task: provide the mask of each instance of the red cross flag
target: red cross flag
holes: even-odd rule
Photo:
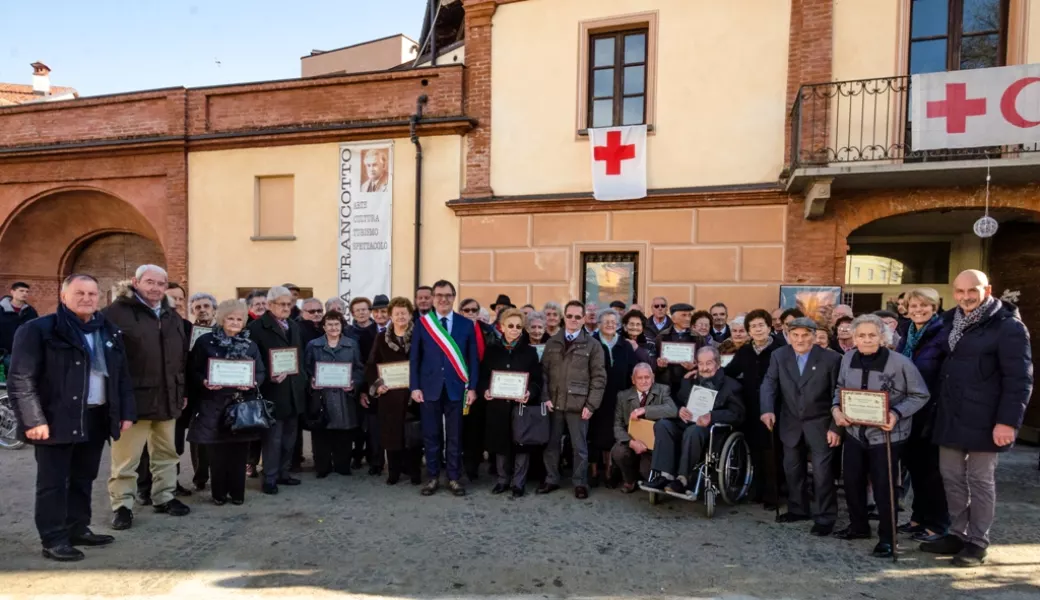
[[[647,129],[646,125],[588,129],[592,151],[593,193],[597,200],[606,201],[640,199],[645,198],[647,194],[646,165],[646,147]]]
[[[1040,143],[1040,64],[1014,66],[913,75],[911,80],[912,112],[911,146],[914,151],[922,150]]]

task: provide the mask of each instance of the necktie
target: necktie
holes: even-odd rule
[[[448,326],[447,317],[441,317],[440,319],[441,323],[445,330],[446,331],[448,331]]]
[[[645,407],[647,399],[647,393],[645,392],[641,392],[640,395],[640,407]]]

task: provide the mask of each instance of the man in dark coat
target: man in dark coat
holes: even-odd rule
[[[118,530],[131,528],[138,470],[144,448],[149,448],[154,511],[175,516],[187,515],[191,510],[174,497],[179,460],[175,440],[176,421],[186,406],[185,387],[185,371],[189,342],[181,317],[171,307],[166,296],[167,273],[157,265],[142,265],[104,313],[106,318],[122,330],[135,397],[137,422],[114,443],[111,450],[112,465],[108,488],[113,512],[113,528]]]
[[[788,511],[777,518],[777,522],[788,523],[813,519],[812,535],[826,536],[832,533],[837,516],[837,491],[835,483],[840,437],[830,412],[841,362],[841,355],[813,344],[816,324],[812,319],[801,317],[787,324],[788,345],[774,351],[760,390],[761,420],[771,432],[776,425],[783,448],[783,464],[789,492]],[[812,454],[814,495],[812,501],[812,516],[810,516],[806,472],[807,451]]]
[[[940,394],[932,439],[940,446],[939,463],[952,522],[949,535],[938,541],[921,544],[921,551],[954,555],[954,565],[965,567],[980,566],[986,558],[990,528],[994,519],[996,505],[995,470],[999,453],[1010,450],[1022,424],[1033,386],[1032,361],[1029,334],[1020,318],[1017,307],[993,297],[987,276],[980,271],[970,270],[961,273],[954,281],[954,297],[958,307],[944,315],[950,352],[940,372]]]
[[[85,556],[73,546],[101,546],[115,541],[112,536],[95,534],[90,530],[92,485],[97,476],[105,442],[110,439],[118,440],[122,431],[130,428],[136,418],[133,391],[127,366],[127,356],[120,331],[97,311],[99,292],[97,280],[87,275],[70,275],[62,284],[59,312],[32,321],[16,333],[8,388],[12,405],[25,440],[34,445],[37,465],[35,520],[45,557],[60,561],[79,561]]]
[[[712,326],[709,334],[713,341],[719,344],[732,337],[731,329],[728,324],[728,309],[724,303],[719,302],[712,305],[709,311],[712,321]]]
[[[740,383],[730,377],[721,369],[721,355],[715,346],[706,346],[699,349],[696,354],[698,371],[698,376],[684,379],[680,391],[679,403],[681,408],[677,407],[653,426],[655,443],[651,467],[653,474],[646,484],[649,488],[660,489],[667,488],[674,493],[685,494],[695,478],[695,469],[702,462],[710,437],[710,429],[713,424],[720,424],[736,426],[742,422],[744,413]],[[708,413],[694,415],[686,405],[695,385],[715,392],[714,403]]]
[[[380,441],[378,429],[378,400],[370,398],[363,390],[361,396],[364,413],[362,429],[365,434],[356,436],[353,457],[353,468],[360,469],[362,458],[366,458],[369,465],[368,475],[381,475],[385,462],[385,456]],[[349,306],[352,322],[345,333],[359,343],[363,363],[371,354],[378,331],[378,327],[371,317],[371,301],[365,297],[354,297]]]
[[[653,340],[664,331],[672,326],[672,320],[668,315],[668,303],[666,297],[656,297],[652,299],[650,306],[650,313],[647,319],[646,328],[647,330],[646,335],[648,339]]]
[[[298,317],[290,317],[299,326],[301,337],[301,345],[305,349],[310,342],[324,336],[324,331],[320,324],[324,311],[321,301],[316,298],[309,298],[303,301]],[[302,423],[303,419],[299,419],[297,425],[297,436],[293,452],[293,459],[289,470],[295,473],[301,471],[304,460],[303,451],[304,444],[303,435],[304,428]]]
[[[266,494],[278,494],[279,485],[295,486],[302,482],[298,479],[291,477],[290,472],[293,450],[296,443],[299,419],[305,408],[307,388],[307,377],[302,366],[303,355],[302,336],[299,324],[290,318],[293,302],[290,290],[284,287],[277,286],[270,289],[267,296],[267,311],[258,319],[248,325],[251,340],[257,345],[265,362],[265,369],[269,377],[260,387],[261,395],[274,405],[274,424],[264,432],[262,443],[264,481],[261,490]],[[295,370],[289,364],[287,370],[272,369],[272,351],[278,351],[279,359],[287,362],[292,350],[295,350]]]
[[[13,339],[18,328],[29,321],[38,317],[38,313],[28,302],[30,287],[26,282],[15,282],[10,289],[10,294],[0,298],[0,355],[10,354],[13,346]]]
[[[708,345],[708,341],[690,328],[694,307],[686,303],[678,303],[670,306],[672,325],[658,335],[656,341],[656,347],[658,351],[656,378],[658,382],[669,386],[672,397],[678,408],[681,403],[678,397],[679,389],[686,374],[697,369],[695,360],[685,363],[672,364],[666,359],[661,357],[662,343],[681,343],[694,345],[694,354],[702,347]]]

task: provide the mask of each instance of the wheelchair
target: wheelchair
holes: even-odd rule
[[[695,502],[703,496],[707,517],[712,518],[715,513],[717,499],[721,498],[727,505],[735,505],[745,498],[750,488],[754,472],[749,446],[742,432],[734,431],[732,425],[722,424],[712,424],[709,429],[708,449],[705,453],[703,462],[694,468],[696,478],[691,490],[684,494],[647,488],[640,483],[640,488],[650,493],[650,505],[658,505],[661,495],[668,495],[682,500]]]

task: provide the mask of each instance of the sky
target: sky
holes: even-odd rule
[[[300,77],[300,58],[315,49],[329,50],[398,33],[419,38],[426,0],[57,0],[0,0],[0,82],[31,84],[32,62],[41,61],[51,68],[51,85],[74,87],[84,96],[180,86],[191,87]]]

